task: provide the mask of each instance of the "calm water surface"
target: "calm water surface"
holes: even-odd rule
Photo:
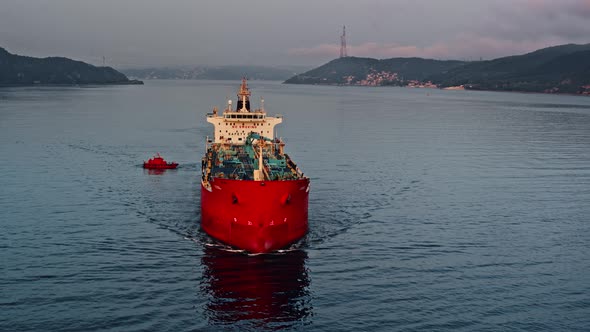
[[[219,246],[199,228],[199,169],[206,136],[213,132],[204,115],[236,92],[239,82],[194,82],[148,81],[146,85],[81,88],[0,88],[0,329],[4,331],[218,331],[222,330],[405,331],[589,331],[590,320],[590,97],[384,88],[289,86],[271,82],[250,82],[255,99],[263,95],[268,112],[286,115],[277,133],[287,141],[286,150],[313,181],[310,196],[310,233],[303,241],[284,253],[251,256]],[[140,163],[156,152],[181,164],[179,169],[155,174],[142,169]]]

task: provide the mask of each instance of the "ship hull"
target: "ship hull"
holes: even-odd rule
[[[248,181],[214,178],[210,184],[211,190],[201,184],[201,226],[204,231],[217,240],[252,253],[265,253],[284,248],[302,238],[308,232],[308,204],[309,178],[281,181]]]
[[[144,169],[176,169],[178,165],[177,163],[167,164],[163,165],[159,164],[150,164],[144,163],[143,166]]]

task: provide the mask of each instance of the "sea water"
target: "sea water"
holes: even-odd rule
[[[270,115],[283,114],[285,122],[276,129],[286,142],[286,151],[311,180],[309,234],[303,241],[284,251],[268,255],[249,255],[220,245],[200,230],[200,162],[207,137],[214,133],[204,117],[215,106],[223,107],[228,98],[235,98],[239,81],[149,81],[143,86],[0,88],[0,331],[210,331],[231,330],[396,331],[582,331],[590,328],[590,97],[398,88],[375,88],[285,85],[274,82],[250,81],[255,108],[261,96]],[[141,169],[141,163],[157,152],[181,166],[160,173]]]

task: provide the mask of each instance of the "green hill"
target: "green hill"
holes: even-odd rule
[[[48,85],[63,84],[67,85],[90,84],[142,84],[141,81],[130,80],[123,74],[110,67],[98,67],[82,62],[60,57],[37,58],[17,55],[11,53],[0,47],[0,85],[31,85],[35,84]]]
[[[334,59],[328,63],[310,71],[295,76],[285,81],[285,83],[292,84],[314,84],[353,85],[402,85],[406,82],[413,80],[421,81],[436,73],[445,72],[451,69],[464,64],[464,62],[451,60],[452,61],[446,61],[417,58],[396,58],[381,60],[369,58],[349,57]]]
[[[428,78],[442,87],[463,85],[471,89],[514,91],[542,92],[580,93],[585,91],[584,86],[590,84],[590,44],[582,45],[567,44],[543,49],[523,55],[504,57],[493,60],[468,63],[463,66],[455,68],[445,73],[439,73]]]
[[[466,62],[456,61],[443,61],[415,58],[395,58],[383,60],[350,57],[340,58],[307,72],[288,79],[285,83],[301,84],[362,85],[403,85],[420,86],[431,82],[438,87],[463,86],[467,89],[510,91],[590,94],[590,44],[581,45],[567,44],[542,49],[523,55],[510,56],[487,61]]]

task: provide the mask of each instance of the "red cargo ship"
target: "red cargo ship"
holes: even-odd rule
[[[232,100],[228,101],[227,108],[219,115],[216,107],[207,116],[207,121],[213,124],[215,132],[214,140],[207,139],[206,155],[202,160],[201,203],[201,225],[204,231],[213,237],[229,245],[254,253],[264,253],[284,248],[303,237],[308,231],[308,197],[310,181],[283,150],[285,145],[282,139],[274,138],[274,127],[282,121],[282,115],[267,116],[261,100],[261,109],[250,110],[250,92],[244,79],[239,91],[236,109],[232,110]]]

